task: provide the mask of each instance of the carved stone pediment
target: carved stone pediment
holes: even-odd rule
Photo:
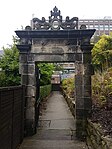
[[[69,29],[78,29],[78,19],[77,17],[73,17],[71,20],[67,15],[66,20],[62,20],[61,11],[55,6],[53,10],[52,12],[51,10],[51,16],[49,16],[49,20],[46,20],[43,16],[42,19],[34,18],[32,20],[32,26],[33,30],[59,30],[64,29],[62,30]]]

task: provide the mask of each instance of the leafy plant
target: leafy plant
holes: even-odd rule
[[[12,86],[19,85],[20,83],[19,67],[19,53],[17,48],[16,47],[16,40],[14,37],[13,41],[13,45],[12,45],[7,48],[3,48],[4,53],[0,60],[0,67],[2,71],[1,73],[0,82],[0,86]]]
[[[92,62],[95,69],[95,71],[99,71],[102,72],[107,69],[111,67],[112,65],[112,34],[108,35],[110,36],[104,35],[101,36],[99,41],[95,44],[92,50]]]
[[[51,91],[51,85],[44,85],[46,86],[41,86],[40,89],[40,100],[41,100],[49,95]]]
[[[38,65],[38,66],[40,70],[40,85],[42,86],[47,85],[51,83],[51,76],[53,73],[54,69],[54,65],[50,63],[41,63],[39,64]]]
[[[66,78],[68,79],[64,79],[62,82],[62,87],[63,89],[69,97],[73,98],[74,96],[74,78]]]
[[[96,73],[92,78],[92,95],[93,103],[98,106],[101,107],[105,107],[107,108],[112,106],[111,104],[112,92],[112,68],[110,69],[107,70],[107,71],[100,73],[102,74]]]

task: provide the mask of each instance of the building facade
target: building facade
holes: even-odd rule
[[[86,25],[87,29],[96,29],[95,35],[97,36],[101,36],[103,34],[109,35],[110,33],[111,31],[112,33],[112,19],[109,17],[110,18],[106,17],[103,19],[79,19],[79,28],[82,24]]]

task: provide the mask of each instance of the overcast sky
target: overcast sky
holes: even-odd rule
[[[66,16],[75,17],[79,17],[79,19],[86,18],[86,19],[95,18],[103,18],[106,16],[111,16],[112,18],[112,0],[67,0],[1,0],[0,3],[0,48],[4,46],[7,47],[7,45],[12,43],[12,36],[15,35],[14,31],[18,29],[21,29],[21,26],[25,27],[26,25],[30,25],[30,21],[32,18],[32,16],[37,17],[41,19],[41,17],[45,17],[47,20],[50,13],[50,11],[54,8],[55,4],[61,12],[61,14],[63,17],[64,20]]]

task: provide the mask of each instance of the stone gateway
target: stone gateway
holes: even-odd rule
[[[52,12],[47,21],[43,16],[42,19],[33,18],[31,22],[31,26],[26,26],[25,30],[19,30],[15,31],[17,35],[20,39],[20,43],[16,46],[18,47],[20,56],[19,57],[20,66],[19,71],[21,75],[21,84],[26,86],[26,92],[25,97],[26,95],[25,108],[25,132],[27,136],[32,135],[36,133],[36,115],[38,100],[36,97],[38,91],[36,88],[36,69],[35,64],[42,62],[48,62],[52,63],[57,62],[71,62],[75,63],[76,68],[75,79],[75,99],[76,103],[74,112],[76,116],[76,134],[77,138],[83,138],[85,135],[86,121],[89,116],[91,116],[91,77],[92,73],[91,56],[91,50],[94,46],[90,44],[90,40],[95,31],[94,29],[86,29],[86,27],[83,23],[81,26],[78,26],[78,18],[74,17],[71,19],[67,16],[65,20],[62,18],[60,10],[55,6]]]

